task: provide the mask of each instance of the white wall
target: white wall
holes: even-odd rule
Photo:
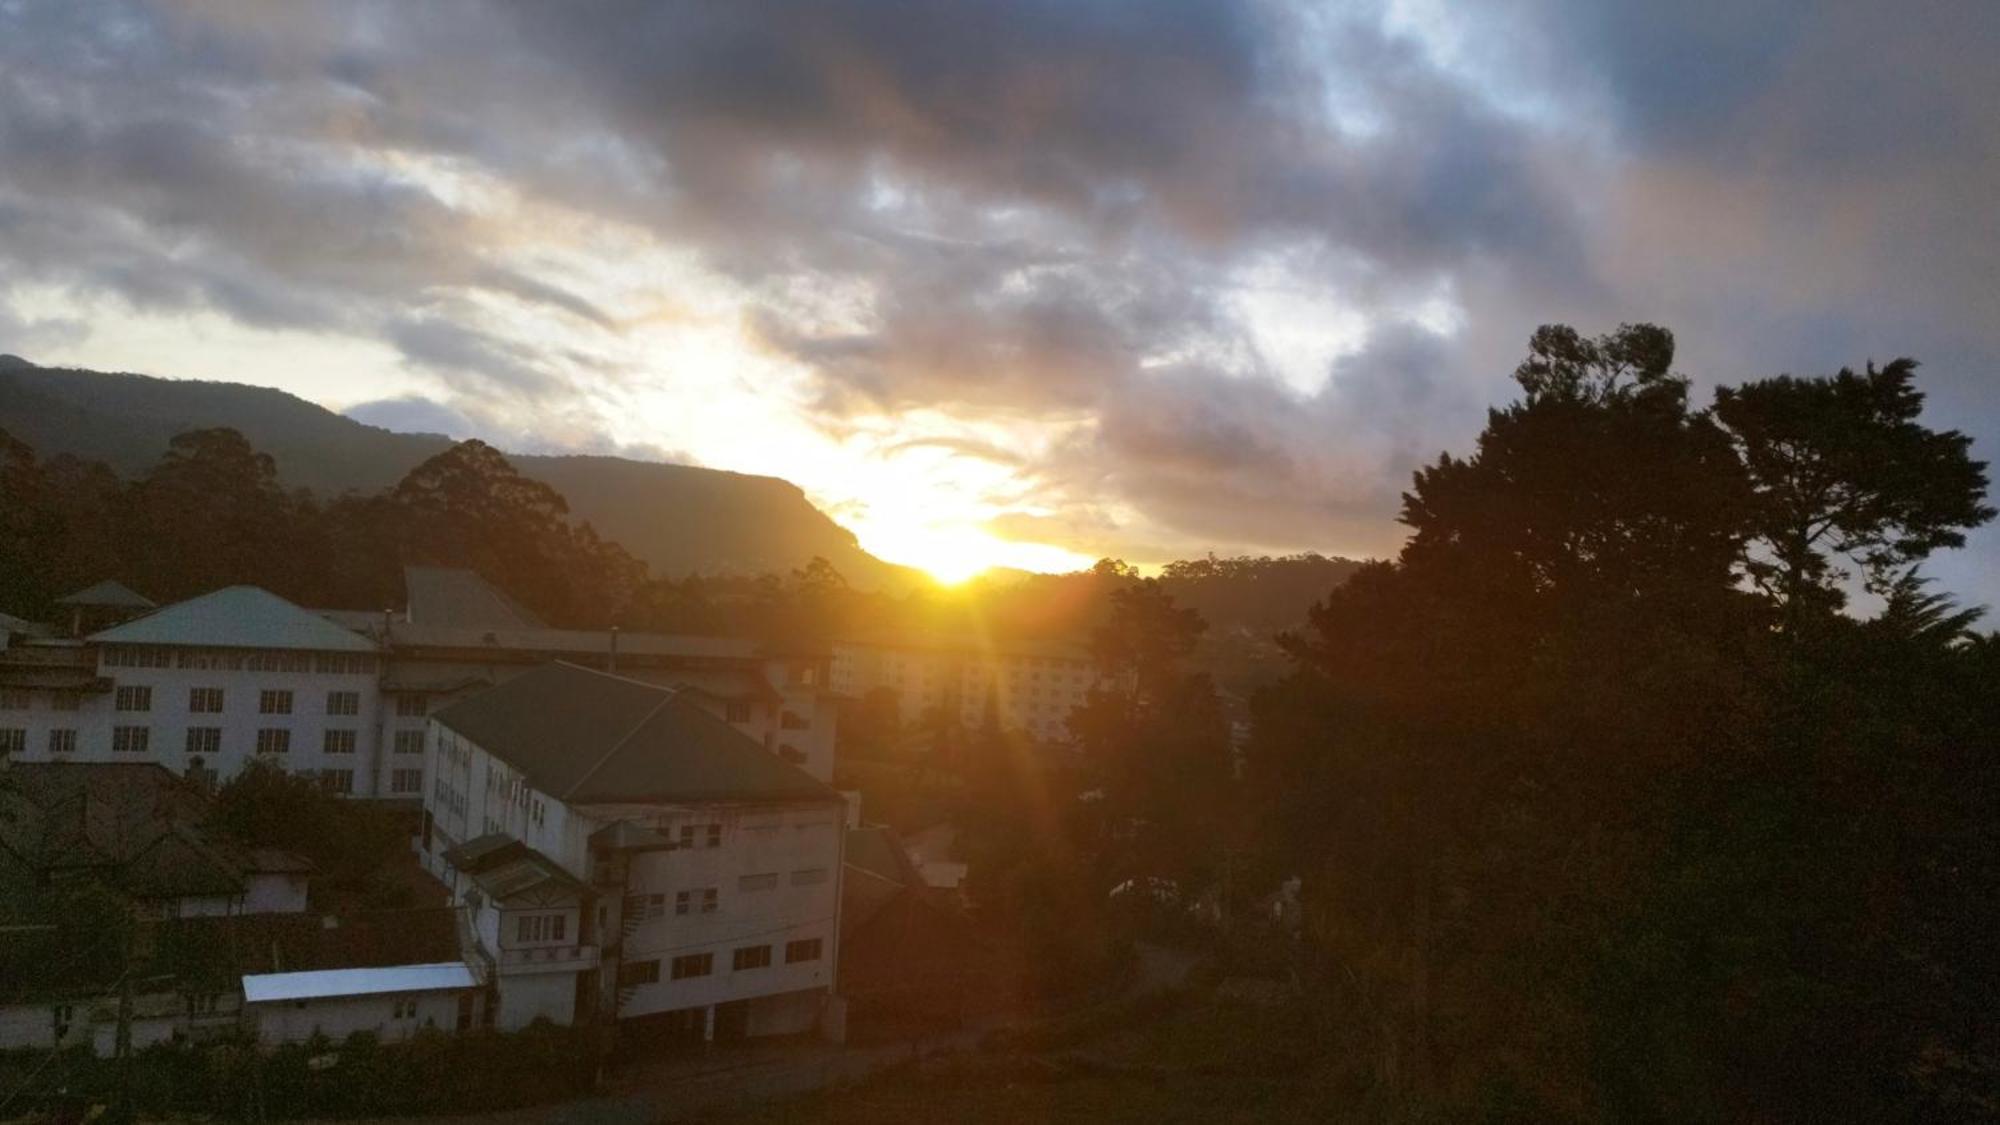
[[[220,727],[220,752],[197,756],[224,781],[255,757],[258,731],[265,728],[290,730],[290,750],[262,757],[290,772],[317,774],[325,768],[352,771],[354,795],[373,795],[373,764],[376,754],[377,676],[376,672],[261,671],[180,666],[201,661],[212,651],[174,646],[143,646],[148,651],[165,652],[169,667],[131,667],[118,654],[141,646],[111,646],[99,650],[98,674],[113,681],[113,691],[85,694],[77,711],[56,711],[50,690],[34,689],[27,711],[0,711],[0,726],[27,730],[22,761],[48,761],[48,732],[57,727],[77,730],[76,750],[60,758],[79,762],[154,761],[179,774],[188,770],[187,731],[190,727]],[[113,727],[128,725],[149,728],[148,749],[141,754],[113,751]],[[189,708],[192,688],[223,688],[225,709],[219,713],[194,713]],[[266,689],[291,690],[294,704],[289,715],[266,715],[259,712],[260,692]],[[150,707],[143,711],[116,711],[117,687],[150,687]],[[330,728],[355,731],[355,751],[350,754],[323,754],[324,732]],[[332,691],[354,691],[359,697],[355,715],[328,715],[327,696]]]
[[[361,996],[247,1004],[246,1008],[255,1024],[258,1041],[267,1046],[308,1040],[318,1031],[336,1043],[356,1031],[371,1031],[387,1042],[409,1038],[428,1025],[447,1032],[456,1030],[461,990],[445,991]],[[413,1017],[398,1018],[394,1015],[397,1002],[415,999],[418,1013]]]
[[[635,895],[663,895],[664,915],[642,924],[623,940],[622,962],[660,961],[659,982],[635,986],[620,1013],[628,1017],[810,989],[831,989],[837,960],[837,911],[842,858],[844,802],[808,806],[714,806],[681,810],[665,819],[663,830],[676,839],[681,824],[723,824],[722,845],[634,856],[628,892]],[[710,975],[672,980],[674,957],[701,953],[712,955]],[[771,947],[770,966],[739,971],[732,968],[736,948],[762,945]],[[787,965],[784,952],[788,942],[812,938],[821,941],[820,959]],[[746,889],[744,877],[777,875],[775,888]],[[795,886],[794,872],[825,871],[822,881]],[[717,910],[701,912],[702,890],[717,890]],[[677,894],[690,891],[690,914],[676,914]],[[612,926],[619,926],[619,903],[612,912]]]
[[[537,1018],[546,1018],[559,1025],[569,1025],[575,1018],[575,974],[568,972],[504,975],[499,982],[499,1009],[497,1024],[501,1031],[515,1031],[526,1027]]]

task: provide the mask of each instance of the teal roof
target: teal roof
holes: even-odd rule
[[[114,580],[105,580],[94,584],[84,589],[57,599],[58,604],[73,605],[87,607],[110,607],[134,609],[150,609],[155,607],[156,603]]]
[[[164,607],[151,613],[92,635],[89,640],[100,643],[151,645],[194,645],[220,647],[345,652],[373,652],[377,647],[367,639],[258,587],[232,586]]]
[[[840,801],[835,791],[688,699],[679,691],[559,662],[544,665],[441,709],[434,719],[522,772],[535,788],[567,802]]]

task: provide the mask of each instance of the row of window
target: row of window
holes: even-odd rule
[[[151,751],[151,728],[140,726],[116,726],[112,732],[112,752],[120,754],[143,754]],[[218,755],[221,749],[221,727],[194,727],[186,730],[185,753],[195,758]],[[46,750],[51,755],[66,756],[76,752],[79,732],[73,728],[56,728],[47,732]],[[257,749],[259,753],[277,754],[289,752],[290,732],[282,729],[267,729],[258,731]],[[0,728],[0,758],[25,754],[27,747],[27,730],[20,728]],[[422,768],[392,769],[392,791],[399,793],[421,792]],[[354,731],[328,731],[323,751],[329,754],[352,754],[354,750]]]
[[[679,980],[709,976],[713,973],[714,955],[711,951],[674,956],[669,963],[670,980]],[[621,985],[628,986],[659,983],[661,960],[656,958],[626,962],[620,967],[619,980]],[[736,948],[732,953],[731,971],[747,971],[769,967],[772,963],[773,946],[766,944]],[[822,938],[788,941],[785,946],[785,964],[794,964],[821,960],[823,948]]]
[[[153,686],[128,684],[116,687],[114,695],[114,709],[120,713],[151,712],[153,705]],[[226,709],[226,691],[220,687],[194,687],[189,689],[188,712],[199,714],[220,714]],[[292,715],[295,705],[295,691],[288,689],[262,689],[258,695],[258,713]],[[330,716],[355,716],[360,714],[360,692],[352,690],[337,690],[326,693],[323,712]],[[32,692],[24,688],[0,688],[0,711],[29,710],[32,703]],[[396,700],[396,715],[403,717],[422,717],[428,713],[428,699],[417,695],[401,695]],[[81,694],[73,691],[51,691],[51,709],[61,711],[80,711]]]

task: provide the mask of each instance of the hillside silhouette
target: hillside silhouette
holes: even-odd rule
[[[414,467],[454,445],[445,435],[394,432],[356,421],[279,390],[223,382],[165,379],[137,374],[43,367],[13,355],[0,356],[0,427],[47,456],[64,453],[104,462],[124,476],[138,476],[158,461],[175,435],[198,428],[232,428],[276,460],[282,483],[326,496],[390,488]],[[828,559],[851,583],[869,588],[910,576],[910,572],[869,555],[851,533],[813,506],[799,487],[780,478],[608,456],[507,454],[524,475],[552,486],[567,499],[574,514],[649,564],[656,575],[781,573],[818,557]]]

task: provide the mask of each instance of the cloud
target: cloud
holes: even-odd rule
[[[2000,271],[1991,207],[2000,189],[2000,75],[1983,48],[2000,36],[2000,8],[1971,0],[1927,5],[1920,18],[1885,5],[1747,0],[1721,11],[1594,0],[1508,0],[1476,9],[1417,2],[1325,6],[1274,0],[968,0],[947,4],[494,0],[270,6],[245,0],[21,0],[0,7],[0,270],[14,282],[153,311],[214,313],[249,325],[377,340],[447,403],[403,398],[356,407],[365,416],[426,428],[448,423],[544,448],[608,448],[607,417],[660,373],[630,335],[647,310],[687,302],[658,280],[658,259],[685,256],[763,360],[798,373],[803,394],[771,393],[836,439],[907,418],[911,439],[1010,473],[998,527],[1113,548],[1390,550],[1409,470],[1471,437],[1536,323],[1659,320],[1679,331],[1684,369],[1718,381],[1916,353],[1939,410],[1986,441],[2000,435]],[[1310,293],[1288,316],[1335,309],[1342,327],[1309,362],[1245,312],[1246,293]],[[965,436],[981,421],[1042,435],[1016,449]],[[33,331],[75,332],[60,316]]]

